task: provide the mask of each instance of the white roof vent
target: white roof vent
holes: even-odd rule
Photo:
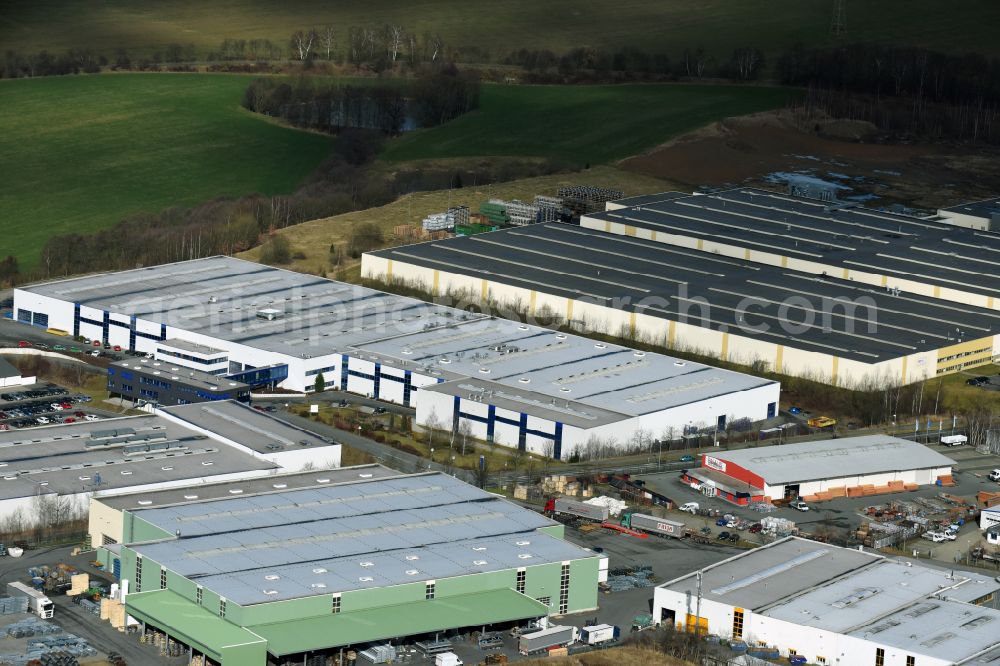
[[[419,560],[419,556],[417,555],[408,555],[404,558],[408,561],[414,561]]]
[[[491,369],[487,367],[480,367],[479,372],[484,374],[488,374],[491,373]]]
[[[604,349],[608,346],[604,343],[598,342],[594,344],[594,347],[598,349]]]
[[[478,566],[482,566],[487,564],[488,562],[485,560],[474,560],[472,565]]]
[[[278,591],[274,589],[264,589],[263,592],[266,595],[277,595]]]
[[[485,551],[488,549],[484,546],[475,546],[477,547],[472,547],[472,550],[478,552]]]
[[[524,559],[524,560],[533,558],[531,554],[523,553],[522,553],[518,555],[519,560],[520,559]]]
[[[317,482],[322,484],[329,483],[331,479],[327,478],[320,478],[316,480]]]
[[[369,576],[363,576],[358,579],[361,582],[371,582],[375,579]]]
[[[162,466],[161,469],[163,471],[172,471],[174,468],[171,466]]]
[[[272,581],[281,579],[280,578],[280,576],[276,574],[269,574],[264,576],[265,580]]]
[[[231,489],[230,488],[229,493],[235,495],[242,494],[244,491],[241,489]]]
[[[560,340],[564,340],[567,338],[566,334],[561,333],[557,333],[555,337]]]
[[[287,484],[281,483],[272,484],[275,489],[283,489],[287,488]]]
[[[517,380],[521,383],[526,384],[530,383],[530,378],[526,377],[521,377]]]
[[[191,500],[198,499],[198,495],[194,494],[186,494],[185,496],[184,494],[184,499]]]
[[[527,330],[530,328],[525,324],[521,324],[518,326],[519,330]]]
[[[375,563],[368,561],[363,561],[359,563],[360,566],[365,567],[373,567]]]
[[[674,361],[674,365],[678,367],[683,367],[687,364],[683,361]]]
[[[516,545],[521,546],[525,546],[530,545],[530,541],[525,540],[521,540],[516,542]]]
[[[131,475],[134,473],[130,470],[122,470],[120,473],[120,474],[125,476],[130,475]]]
[[[328,586],[324,583],[314,583],[309,586],[314,589],[324,589]]]
[[[415,569],[409,569],[404,572],[408,575],[412,576],[416,575],[420,572],[419,571]]]
[[[152,500],[139,500],[137,503],[142,506],[152,505]]]
[[[325,568],[321,567],[318,567],[311,570],[315,574],[323,574],[328,572],[329,571]]]
[[[82,481],[90,480],[92,478],[89,476],[79,476],[78,479]]]
[[[214,462],[212,461],[205,461],[201,462],[202,467],[203,466],[210,466],[214,464]]]
[[[638,358],[642,358],[646,355],[645,352],[636,350],[633,355]]]

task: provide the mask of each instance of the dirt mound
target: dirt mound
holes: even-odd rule
[[[869,123],[782,110],[726,119],[681,136],[646,153],[624,160],[618,164],[626,170],[684,184],[689,188],[749,185],[783,188],[788,181],[802,175],[827,181],[838,186],[845,198],[877,204],[900,203],[930,209],[964,200],[994,196],[1000,189],[1000,150],[941,144],[883,144],[876,128]]]

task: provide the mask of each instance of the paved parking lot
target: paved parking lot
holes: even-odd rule
[[[11,388],[0,394],[0,430],[29,428],[44,425],[60,423],[70,423],[81,420],[98,420],[112,416],[109,412],[91,406],[92,399],[86,395],[74,393],[69,390],[50,383],[38,383],[31,386]]]

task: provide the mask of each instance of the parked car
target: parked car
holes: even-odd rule
[[[763,528],[761,523],[756,523],[751,525],[749,529],[749,533],[754,534],[761,532]]]
[[[683,512],[687,512],[692,514],[696,514],[701,506],[696,502],[687,502],[678,509]]]
[[[85,416],[85,420],[91,422],[100,420],[100,417],[97,416],[93,414],[88,414]]]
[[[75,423],[76,421],[76,419],[72,417],[68,417],[63,420],[63,423]]]
[[[729,521],[728,521],[724,518],[720,518],[716,520],[716,526],[725,527]]]
[[[684,455],[679,458],[679,462],[689,463],[690,462],[694,462],[696,458],[692,455]]]
[[[43,416],[41,416],[36,418],[36,423],[40,425],[50,424],[50,421],[47,417]]]
[[[733,543],[737,543],[740,541],[740,537],[738,532],[733,532],[729,534],[728,540]]]
[[[725,531],[718,533],[717,539],[722,540],[729,540],[730,538],[730,533],[726,531]]]
[[[33,347],[32,343],[27,341],[22,340],[18,342],[18,347],[22,348]]]
[[[809,511],[809,506],[805,502],[800,499],[791,502],[789,506],[794,509],[800,511],[804,512]]]
[[[74,414],[75,417],[79,418],[83,418],[85,417],[85,413],[81,411],[76,411]]]
[[[794,406],[790,407],[789,412],[792,414],[800,414],[802,410],[798,407],[797,406]]]
[[[944,541],[946,539],[942,533],[934,531],[928,531],[921,535],[924,538],[930,540],[935,543],[939,543]]]

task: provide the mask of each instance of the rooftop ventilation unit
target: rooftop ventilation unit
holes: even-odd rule
[[[264,308],[256,310],[256,317],[259,319],[271,321],[278,319],[282,319],[284,316],[284,312],[280,310],[272,308]]]

